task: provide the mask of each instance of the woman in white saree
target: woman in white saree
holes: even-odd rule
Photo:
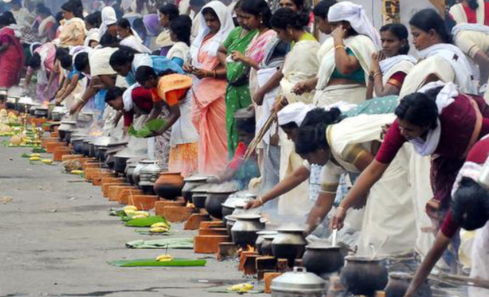
[[[366,96],[366,87],[370,70],[372,55],[381,49],[381,44],[379,34],[367,17],[362,5],[358,5],[345,1],[334,5],[329,9],[327,20],[334,29],[332,33],[333,37],[325,41],[318,53],[318,58],[320,62],[320,67],[317,77],[297,84],[294,89],[299,94],[310,91],[315,89],[314,102],[317,106],[325,106],[341,101],[357,104],[365,100]]]
[[[309,79],[315,76],[319,68],[319,62],[316,55],[320,45],[312,35],[303,29],[309,22],[308,13],[302,12],[298,13],[288,8],[281,8],[275,12],[271,20],[272,28],[277,32],[278,38],[285,42],[290,42],[292,48],[286,57],[282,70],[283,77],[280,82],[281,92],[285,100],[289,103],[302,102],[308,104],[312,103],[313,97],[310,93],[300,95],[294,94],[293,87],[300,81]],[[310,208],[310,204],[307,195],[302,195],[308,191],[308,182],[306,181],[292,191],[282,196],[279,201],[279,214],[284,215],[293,215],[302,216],[306,214]],[[289,174],[302,165],[303,161],[294,151],[294,147],[293,142],[289,140],[282,130],[280,134],[281,157],[280,166],[280,179],[285,178]]]
[[[479,75],[477,68],[465,55],[459,48],[450,43],[451,38],[445,27],[443,20],[435,10],[429,9],[425,9],[416,13],[410,20],[411,32],[413,39],[413,43],[416,48],[421,59],[413,68],[407,76],[401,89],[400,98],[415,92],[427,83],[440,80],[444,82],[452,82],[456,84],[463,93],[474,94],[478,91],[476,81]]]

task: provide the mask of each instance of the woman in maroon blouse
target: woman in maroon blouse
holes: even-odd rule
[[[477,140],[489,133],[489,108],[481,97],[459,93],[453,83],[434,82],[427,85],[418,92],[404,97],[395,111],[397,118],[388,131],[374,161],[365,169],[338,208],[331,223],[332,229],[341,229],[346,216],[346,212],[351,206],[356,204],[367,196],[370,189],[381,177],[403,144],[409,141],[419,155],[432,156],[431,172],[434,197],[427,205],[428,214],[439,223],[443,218],[449,206],[451,188],[469,150]]]

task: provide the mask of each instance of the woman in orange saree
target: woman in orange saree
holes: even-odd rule
[[[202,174],[214,175],[225,170],[227,163],[227,155],[226,108],[225,102],[226,80],[226,71],[220,64],[216,54],[220,45],[234,27],[229,9],[219,1],[212,1],[202,8],[201,26],[198,34],[191,47],[192,65],[184,65],[184,70],[194,73],[192,120],[199,134],[198,171]]]

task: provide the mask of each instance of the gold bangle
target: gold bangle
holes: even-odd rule
[[[346,213],[346,208],[342,207],[343,206],[338,206],[337,209],[338,212],[340,209],[345,213]]]
[[[376,76],[381,75],[381,72],[376,72],[375,74],[374,72],[373,78],[375,79]]]
[[[262,197],[259,197],[258,199],[260,202],[262,206],[263,206],[265,202],[264,202]]]
[[[343,45],[338,45],[333,48],[336,50],[341,48],[345,49],[345,46]]]

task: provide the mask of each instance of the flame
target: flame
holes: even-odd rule
[[[93,136],[98,137],[103,135],[103,132],[101,131],[93,131],[89,133],[89,136]]]
[[[42,107],[48,107],[50,103],[49,101],[44,101],[42,105]]]
[[[247,246],[245,251],[248,252],[255,252],[255,250],[254,246],[248,245]]]
[[[187,202],[186,207],[195,208],[195,205],[193,203]]]

